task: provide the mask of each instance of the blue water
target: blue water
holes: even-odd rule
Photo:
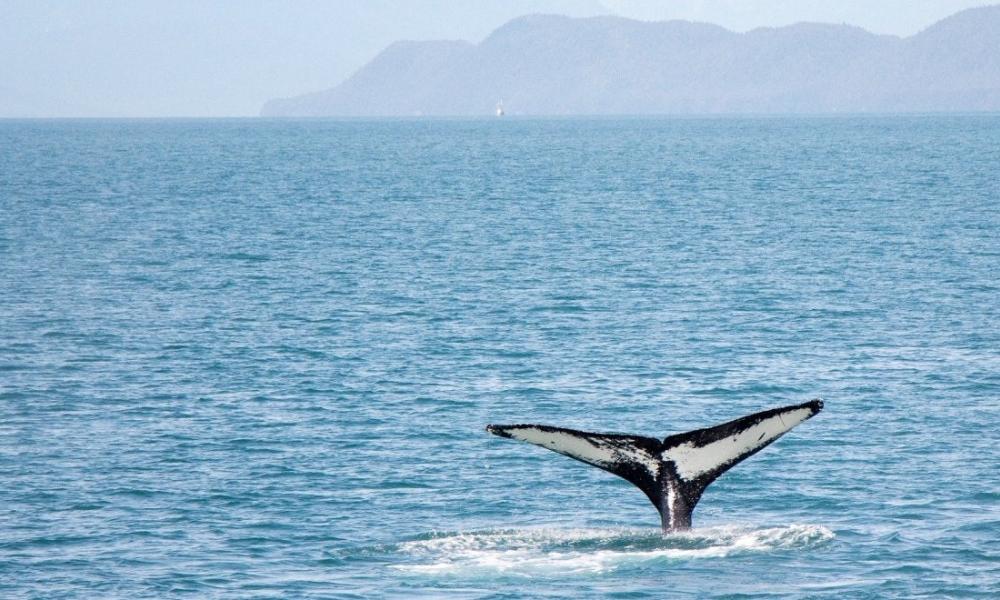
[[[997,597],[1000,580],[1000,116],[659,120],[303,121],[0,121],[0,596],[44,598],[699,597],[836,598]],[[826,410],[721,478],[703,496],[692,533],[662,537],[657,514],[639,491],[618,478],[547,451],[485,434],[489,422],[538,422],[582,429],[664,436],[819,396]]]

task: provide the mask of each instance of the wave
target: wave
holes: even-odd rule
[[[785,526],[768,528],[753,528],[741,526],[718,526],[665,535],[648,530],[626,529],[560,529],[556,528],[516,529],[440,534],[398,544],[397,555],[405,561],[394,568],[412,573],[472,575],[491,573],[530,576],[548,573],[604,573],[625,567],[659,563],[813,547],[833,539],[834,535],[829,529],[816,525],[793,524]]]

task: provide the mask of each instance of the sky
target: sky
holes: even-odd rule
[[[644,20],[684,19],[715,23],[736,31],[805,21],[853,24],[873,32],[908,36],[964,8],[991,4],[990,0],[659,0],[0,0],[0,117],[36,116],[137,117],[201,116],[255,116],[265,100],[325,89],[337,85],[395,40],[462,39],[477,43],[509,19],[530,13],[554,13],[580,17],[609,14]]]

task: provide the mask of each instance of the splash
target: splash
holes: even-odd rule
[[[832,539],[835,535],[824,526],[793,524],[788,526],[758,529],[735,526],[714,527],[667,535],[647,530],[623,529],[537,529],[497,530],[437,535],[400,544],[397,549],[404,562],[394,568],[413,573],[436,574],[497,574],[530,576],[548,573],[568,574],[608,572],[631,566],[674,561],[719,558],[735,555],[812,547]]]

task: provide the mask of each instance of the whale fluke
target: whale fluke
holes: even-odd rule
[[[797,425],[817,414],[824,407],[821,400],[813,400],[806,403],[767,410],[711,427],[668,436],[662,441],[649,437],[615,434],[594,433],[543,425],[487,425],[487,431],[496,435],[535,444],[613,473],[627,480],[643,491],[660,513],[664,532],[690,528],[692,512],[707,486],[732,467],[758,452]]]

